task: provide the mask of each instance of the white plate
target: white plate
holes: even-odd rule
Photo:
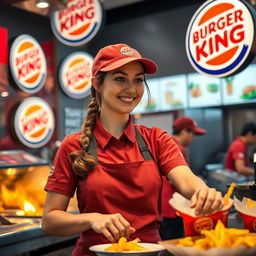
[[[133,251],[121,252],[117,252],[105,251],[105,249],[111,245],[113,245],[110,243],[108,244],[103,244],[91,246],[89,249],[94,252],[99,256],[112,256],[116,255],[129,256],[155,256],[161,251],[165,250],[165,248],[161,245],[153,243],[137,243],[137,244],[146,248],[147,249],[149,250],[145,251]]]

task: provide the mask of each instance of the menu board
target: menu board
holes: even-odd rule
[[[223,99],[223,103],[224,105],[245,103],[256,102],[256,64],[251,64],[244,70],[236,75],[224,78],[221,79],[221,84]]]
[[[160,94],[160,82],[159,78],[155,78],[151,79],[147,79],[147,83],[150,91],[151,97],[149,98],[146,87],[145,85],[144,94],[140,102],[136,107],[131,114],[142,113],[148,113],[160,111],[160,101],[161,103]]]
[[[187,75],[188,81],[188,91],[189,107],[193,108],[194,107],[201,107],[220,106],[221,104],[221,98],[220,79],[218,78],[210,77],[202,75],[198,73],[192,73]]]
[[[183,75],[168,76],[160,79],[160,98],[161,96],[160,107],[161,111],[168,111],[178,109],[182,109],[187,108],[188,103],[187,94],[187,85],[186,78],[185,74]]]

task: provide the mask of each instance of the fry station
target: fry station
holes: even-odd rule
[[[47,247],[51,246],[51,250],[59,250],[63,247],[73,243],[77,236],[69,237],[66,238],[47,236],[41,231],[41,219],[46,193],[43,189],[45,180],[49,173],[50,169],[48,162],[25,151],[21,150],[17,150],[15,151],[1,151],[0,156],[1,169],[0,170],[0,179],[1,183],[0,194],[0,255],[13,255],[13,251],[17,254],[33,252],[35,255],[39,255],[41,250],[47,251]],[[73,208],[70,204],[69,211],[75,211],[75,204],[73,204]]]

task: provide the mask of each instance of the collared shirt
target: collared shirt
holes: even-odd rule
[[[97,147],[98,161],[102,163],[109,163],[113,164],[144,161],[144,159],[141,153],[136,139],[134,125],[131,118],[129,119],[128,125],[119,139],[116,138],[106,131],[98,119],[96,119],[96,123],[94,129],[94,134],[97,141]],[[81,132],[78,132],[65,137],[55,157],[51,174],[48,179],[45,189],[51,191],[73,197],[77,186],[78,178],[73,171],[69,157],[70,153],[82,149],[80,142]],[[161,129],[156,127],[151,128],[141,125],[136,125],[143,138],[148,146],[153,158],[162,174],[165,175],[174,168],[180,165],[186,165],[186,161],[180,153],[180,150],[169,134]]]
[[[227,153],[225,163],[225,168],[230,170],[237,171],[235,165],[235,160],[243,160],[246,166],[248,166],[250,165],[249,160],[247,154],[247,147],[245,143],[243,142],[241,138],[237,138],[230,146]]]

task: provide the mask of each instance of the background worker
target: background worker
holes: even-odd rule
[[[166,240],[170,239],[177,238],[184,236],[183,226],[183,222],[181,218],[176,215],[175,211],[168,202],[176,190],[172,184],[170,184],[167,178],[163,177],[162,202],[162,206],[163,222],[160,223],[160,235],[162,240]],[[173,139],[179,147],[180,151],[188,163],[185,147],[187,147],[194,141],[195,135],[202,135],[206,133],[206,131],[198,127],[196,123],[193,119],[188,117],[183,116],[176,119],[173,125]]]
[[[250,166],[250,162],[248,156],[248,150],[247,146],[250,145],[254,144],[256,141],[256,124],[252,122],[248,122],[250,123],[245,123],[241,131],[241,133],[239,137],[235,139],[228,149],[225,161],[225,169],[227,169],[238,172],[240,174],[248,176],[254,175],[254,171],[253,169],[248,166]]]

